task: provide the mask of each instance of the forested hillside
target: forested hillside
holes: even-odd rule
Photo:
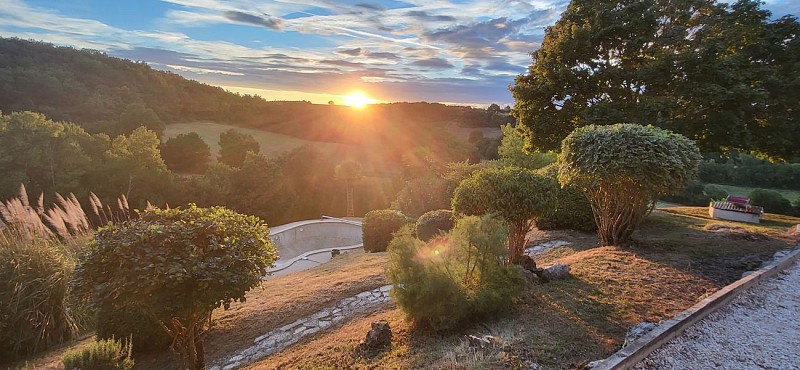
[[[54,46],[48,43],[0,38],[0,110],[6,113],[21,111],[33,111],[43,113],[53,120],[75,122],[91,133],[101,132],[113,135],[131,132],[142,123],[148,128],[161,134],[165,124],[198,120],[205,120],[267,130],[316,141],[341,142],[352,142],[364,139],[355,134],[360,129],[353,123],[366,122],[400,125],[405,130],[423,129],[439,122],[456,122],[465,126],[498,126],[510,118],[495,112],[480,109],[424,103],[405,103],[383,104],[370,107],[368,115],[345,106],[316,105],[306,102],[269,102],[259,97],[231,93],[220,88],[185,79],[173,73],[154,70],[145,63],[110,57],[101,52]]]

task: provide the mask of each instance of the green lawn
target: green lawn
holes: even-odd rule
[[[183,134],[191,132],[195,132],[210,146],[212,153],[212,159],[216,159],[219,149],[218,141],[220,133],[230,129],[234,129],[240,132],[253,135],[260,146],[260,152],[270,157],[279,155],[285,152],[308,144],[312,144],[316,147],[324,151],[338,151],[347,147],[347,145],[342,144],[315,142],[275,133],[260,130],[256,129],[244,128],[204,121],[181,123],[167,125],[164,134],[164,140]]]
[[[745,187],[728,185],[714,184],[725,190],[730,195],[738,196],[742,196],[746,197],[750,192],[757,188],[749,187]],[[800,191],[795,190],[775,189],[768,189],[779,192],[785,198],[792,202],[800,198]]]

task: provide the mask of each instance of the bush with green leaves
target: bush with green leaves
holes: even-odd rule
[[[387,278],[393,286],[391,293],[398,305],[410,320],[419,325],[438,331],[451,330],[473,318],[488,317],[511,307],[514,298],[521,292],[524,282],[519,267],[502,263],[507,259],[508,251],[505,246],[508,230],[506,223],[490,216],[469,216],[459,219],[451,233],[437,237],[426,243],[416,238],[411,227],[407,227],[398,233],[389,246],[389,262],[387,268]]]
[[[65,370],[131,370],[135,363],[132,357],[132,346],[130,341],[121,341],[114,338],[98,340],[83,348],[71,350],[65,353],[62,360]]]
[[[362,233],[363,247],[366,252],[384,252],[392,239],[392,234],[396,232],[407,223],[406,217],[398,211],[394,210],[374,210],[366,213],[363,219]]]
[[[527,152],[524,147],[525,139],[522,133],[515,127],[510,124],[500,126],[503,134],[500,146],[497,149],[500,163],[504,166],[509,166],[520,167],[530,169],[538,169],[550,165],[556,161],[556,155],[552,152]]]
[[[122,306],[108,305],[96,309],[95,316],[95,330],[97,337],[101,339],[122,338],[128,338],[137,353],[152,351],[167,350],[173,341],[168,334],[153,318],[140,308],[133,306]]]
[[[729,194],[726,190],[719,186],[711,184],[713,185],[706,185],[703,190],[703,193],[707,199],[707,201],[712,200],[721,200],[726,199]]]
[[[506,221],[511,226],[507,244],[510,251],[509,255],[511,263],[517,263],[521,261],[523,254],[525,236],[535,220],[553,211],[556,203],[556,195],[558,191],[558,183],[553,179],[537,173],[533,170],[516,167],[506,167],[502,168],[489,168],[477,172],[459,184],[455,191],[452,201],[452,208],[456,214],[465,215],[482,215],[487,213],[494,214]]]
[[[617,124],[606,126],[588,125],[575,130],[563,140],[558,158],[559,166],[559,182],[564,186],[577,186],[587,193],[598,228],[598,234],[603,245],[619,245],[626,242],[642,222],[652,203],[663,196],[680,191],[695,177],[698,164],[702,158],[694,142],[681,135],[655,127],[632,124]]]
[[[550,213],[544,215],[535,220],[535,226],[539,229],[544,230],[567,229],[591,232],[597,229],[590,204],[584,192],[579,188],[575,186],[566,186],[558,189],[555,209]],[[539,170],[540,173],[557,181],[558,170],[557,165],[553,164]]]
[[[415,225],[417,237],[424,241],[428,241],[439,234],[449,232],[454,226],[453,212],[448,209],[441,209],[427,212],[418,218]]]
[[[165,143],[161,145],[161,154],[168,168],[173,171],[183,173],[203,173],[208,165],[211,154],[211,150],[207,143],[195,132],[180,134],[175,137],[168,139]]]
[[[110,306],[114,308],[135,307],[150,316],[173,340],[173,348],[183,356],[185,366],[192,370],[205,368],[203,342],[213,310],[221,307],[228,309],[233,302],[243,302],[247,291],[260,284],[263,277],[277,258],[277,252],[269,236],[269,230],[260,218],[240,214],[222,207],[200,208],[192,204],[184,209],[149,209],[141,213],[139,218],[100,229],[76,268],[73,284],[77,294],[96,308]]]
[[[789,215],[792,211],[792,206],[789,200],[783,197],[779,192],[773,190],[755,189],[748,194],[751,204],[761,206],[764,208],[764,212]]]

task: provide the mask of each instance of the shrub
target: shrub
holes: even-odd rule
[[[422,177],[424,178],[413,179],[406,182],[404,187],[399,192],[393,206],[404,214],[410,217],[418,217],[427,212],[435,210],[449,207],[451,194],[448,193],[448,184],[445,179],[436,177]]]
[[[751,191],[748,196],[752,204],[764,207],[764,211],[766,212],[778,214],[789,214],[792,210],[792,206],[790,202],[779,193],[773,190],[757,189]]]
[[[598,234],[603,245],[619,245],[626,242],[642,222],[652,202],[666,195],[674,193],[685,187],[695,175],[701,156],[695,143],[683,136],[656,127],[631,124],[616,124],[608,126],[588,125],[575,130],[563,140],[559,157],[559,180],[561,184],[578,186],[586,192],[598,224]]]
[[[137,353],[141,352],[154,351],[168,349],[171,343],[171,339],[169,336],[154,319],[143,312],[139,308],[128,306],[117,307],[112,305],[107,305],[96,310],[96,316],[95,329],[97,337],[102,339],[123,338],[128,338],[133,347]]]
[[[555,206],[558,184],[552,179],[539,174],[532,170],[515,167],[481,169],[456,187],[452,201],[453,210],[458,214],[469,215],[481,215],[487,213],[496,214],[508,223],[511,228],[507,244],[510,251],[510,261],[516,263],[520,261],[523,253],[525,236],[532,225],[533,221],[551,212]]]
[[[662,200],[679,204],[693,206],[707,206],[710,198],[704,194],[704,185],[697,181],[691,181],[684,189],[677,193],[661,197]]]
[[[68,284],[74,263],[64,251],[63,246],[56,240],[39,237],[33,238],[25,237],[6,230],[0,234],[0,358],[14,360],[31,355],[73,338],[78,329],[74,319],[68,307]]]
[[[416,234],[418,238],[424,241],[428,241],[437,235],[451,230],[454,226],[453,214],[451,210],[441,209],[440,210],[430,211],[420,216],[416,223]]]
[[[508,251],[504,245],[509,231],[506,223],[488,216],[468,216],[459,220],[450,234],[437,237],[426,243],[414,237],[410,227],[404,228],[392,241],[389,248],[388,280],[393,284],[392,294],[398,305],[405,313],[407,318],[422,326],[441,331],[452,329],[472,318],[495,314],[511,307],[513,299],[521,292],[524,281],[517,266],[508,266],[501,262],[507,258]]]
[[[706,204],[710,200],[718,200],[725,199],[728,195],[727,191],[719,186],[713,185],[706,185],[703,190],[703,195],[704,193],[706,200]]]
[[[362,233],[363,245],[365,252],[381,252],[386,251],[390,241],[392,240],[392,234],[398,231],[407,222],[405,216],[400,212],[393,210],[374,210],[367,213],[363,220]]]
[[[575,186],[566,186],[558,189],[556,197],[556,204],[555,209],[551,212],[543,215],[539,218],[535,220],[535,226],[539,229],[545,230],[554,229],[568,229],[591,232],[596,230],[597,228],[592,212],[591,206],[584,192],[579,188]],[[558,169],[556,165],[550,165],[538,171],[557,182],[557,177]]]
[[[213,310],[220,307],[228,309],[232,303],[244,301],[246,292],[261,283],[263,277],[277,258],[277,252],[269,236],[269,231],[263,221],[253,216],[242,215],[222,207],[200,208],[192,204],[186,209],[149,209],[140,214],[140,218],[116,225],[110,225],[100,229],[76,269],[74,285],[79,296],[89,301],[93,306],[142,307],[173,339],[173,348],[183,356],[186,367],[193,370],[205,368],[203,342]]]
[[[131,343],[127,341],[123,343],[118,340],[112,338],[97,341],[83,348],[69,351],[65,353],[62,360],[65,370],[131,370],[134,365],[134,361],[132,357],[132,347]]]

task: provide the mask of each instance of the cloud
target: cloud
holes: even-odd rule
[[[454,65],[448,61],[442,58],[432,58],[413,61],[411,65],[419,67],[429,68],[436,69],[445,69],[454,68]]]
[[[224,11],[223,16],[227,19],[235,22],[261,26],[275,30],[280,30],[283,28],[284,24],[283,20],[266,15],[262,16],[258,16],[238,11]]]
[[[358,3],[353,6],[360,8],[361,8],[372,11],[385,11],[386,9],[385,7],[379,4],[369,3]]]
[[[365,52],[365,50],[361,48],[353,48],[355,49],[337,50],[336,53],[337,53],[345,55],[354,56],[363,55],[361,54]]]
[[[446,15],[432,15],[425,11],[421,10],[414,10],[412,11],[408,11],[405,15],[420,21],[427,22],[453,22],[457,20],[454,16]]]

